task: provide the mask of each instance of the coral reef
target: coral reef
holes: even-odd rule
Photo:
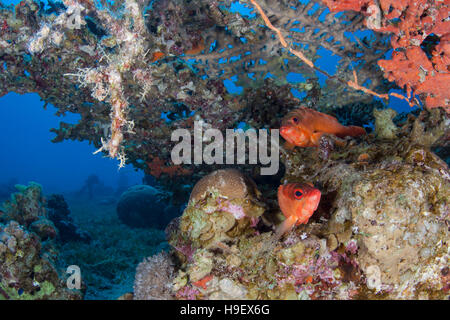
[[[271,229],[279,222],[280,211],[267,210],[267,206],[257,207],[261,220],[249,229],[236,229],[232,235],[228,234],[230,223],[224,218],[233,214],[221,211],[226,188],[212,187],[227,177],[226,171],[217,171],[199,181],[192,191],[191,200],[182,217],[173,221],[166,230],[174,254],[171,258],[175,267],[170,294],[178,299],[448,299],[449,218],[450,178],[448,166],[431,151],[432,146],[442,143],[442,138],[448,135],[448,116],[443,109],[424,110],[416,117],[411,115],[397,127],[392,121],[393,113],[388,110],[375,110],[376,125],[375,132],[364,137],[343,139],[339,144],[320,144],[319,148],[298,148],[284,152],[282,159],[286,167],[286,174],[282,181],[291,182],[310,181],[320,188],[322,199],[317,210],[306,225],[300,225],[282,237],[275,236]],[[235,180],[230,179],[228,196],[247,193],[236,190]],[[330,148],[324,157],[317,157],[323,147]],[[251,217],[253,208],[244,213]],[[233,170],[235,177],[243,174]],[[240,225],[234,221],[234,228]]]
[[[386,116],[374,116],[385,120],[376,121],[376,136],[369,135],[367,139],[358,143],[350,142],[342,149],[336,146],[327,159],[317,162],[308,168],[298,164],[313,163],[307,159],[315,156],[312,150],[299,150],[287,156],[287,180],[302,178],[323,186],[321,190],[326,201],[321,203],[322,215],[319,221],[327,221],[320,228],[338,244],[348,245],[349,241],[355,241],[357,251],[356,262],[366,276],[370,289],[389,298],[444,298],[448,293],[441,289],[446,285],[440,273],[448,255],[448,201],[450,194],[450,184],[447,165],[430,151],[430,147],[448,133],[448,118],[443,111],[423,112],[415,119],[411,116],[402,127],[395,127],[391,120],[393,114],[385,110]],[[435,130],[423,130],[434,126]]]
[[[40,238],[32,232],[26,230],[15,221],[11,221],[6,225],[0,223],[0,276],[1,280],[0,285],[0,299],[21,299],[25,300],[34,299],[82,299],[82,293],[76,290],[67,289],[65,280],[60,276],[55,268],[54,258],[51,251],[47,251],[42,247]]]
[[[53,141],[87,140],[103,153],[119,160],[120,168],[128,163],[159,180],[169,192],[162,194],[151,186],[140,186],[123,193],[115,214],[97,225],[98,217],[86,217],[93,243],[61,243],[65,262],[74,261],[89,273],[85,281],[92,285],[91,296],[99,297],[98,291],[122,289],[130,280],[130,272],[144,256],[150,256],[163,247],[162,232],[126,229],[117,219],[131,226],[165,226],[178,212],[167,213],[168,198],[182,204],[192,186],[189,202],[181,217],[174,218],[165,229],[172,254],[163,253],[144,260],[137,269],[133,299],[356,299],[360,298],[427,299],[448,299],[448,239],[450,184],[449,168],[433,151],[448,155],[449,137],[449,6],[447,1],[415,0],[349,0],[343,1],[243,0],[238,2],[248,10],[235,13],[234,1],[130,0],[116,1],[64,0],[47,8],[35,0],[24,0],[15,6],[0,5],[0,97],[10,92],[38,94],[45,103],[56,106],[58,116],[70,112],[81,116],[78,124],[61,123]],[[258,129],[278,128],[280,118],[299,105],[341,116],[352,124],[355,117],[366,127],[374,121],[374,132],[364,136],[336,138],[325,133],[314,148],[281,149],[284,173],[257,187],[248,174],[258,177],[257,170],[246,165],[239,171],[215,165],[174,165],[169,158],[173,145],[169,135],[177,128],[194,129],[194,120],[221,131],[240,126]],[[57,225],[63,221],[74,231],[63,202],[54,197],[48,211],[39,185],[31,184],[12,196],[0,212],[0,298],[79,298],[83,294],[66,290],[54,266],[54,239],[61,239]],[[321,202],[308,222],[279,237],[271,232],[284,219],[277,205],[275,184],[311,183],[321,191]],[[397,116],[393,110],[379,108],[373,98],[399,97],[411,105],[425,106],[417,115]],[[335,71],[323,71],[320,60],[328,57],[337,58]],[[122,243],[116,235],[121,232],[134,241]],[[95,178],[85,185],[91,196]],[[288,81],[293,74],[302,78],[297,82]],[[59,209],[66,219],[55,219]],[[366,29],[372,30],[369,36],[359,35]],[[405,96],[390,89],[404,89]],[[150,213],[146,207],[149,200],[153,206]],[[230,81],[236,87],[231,94]]]
[[[80,299],[84,296],[82,290],[68,289],[65,278],[58,269],[58,253],[53,239],[57,237],[58,231],[51,221],[47,219],[46,209],[41,186],[31,182],[29,186],[18,186],[19,192],[12,194],[10,200],[3,203],[4,212],[0,210],[0,299]]]
[[[242,120],[249,121],[254,128],[270,127],[274,115],[271,102],[276,101],[281,107],[280,114],[284,114],[290,102],[286,103],[292,88],[302,92],[320,107],[332,108],[355,103],[370,103],[372,98],[362,92],[349,90],[345,82],[354,80],[349,69],[357,68],[359,81],[370,89],[385,93],[391,86],[383,78],[382,72],[376,63],[389,48],[386,44],[387,37],[380,33],[375,33],[373,39],[365,38],[358,42],[351,41],[344,33],[354,33],[363,27],[363,17],[352,12],[339,15],[324,12],[325,7],[314,1],[304,4],[298,1],[260,1],[261,5],[276,27],[284,26],[294,49],[302,51],[312,63],[321,58],[321,50],[325,49],[341,58],[335,76],[331,74],[326,86],[320,86],[315,71],[284,49],[259,19],[251,15],[232,12],[232,1],[160,1],[129,0],[112,3],[104,1],[101,6],[91,1],[65,1],[48,9],[31,0],[24,0],[18,6],[0,7],[0,21],[4,21],[0,35],[1,95],[14,91],[20,93],[37,92],[45,103],[52,103],[58,110],[58,116],[69,112],[80,114],[81,120],[76,124],[61,123],[53,142],[59,142],[68,139],[89,141],[103,152],[119,159],[121,166],[128,162],[167,181],[171,176],[206,170],[204,166],[176,167],[169,161],[172,143],[168,143],[170,132],[179,127],[192,129],[194,119],[221,130],[234,127]],[[235,85],[242,88],[242,94],[230,94],[223,82],[236,76]],[[288,81],[289,74],[301,74],[306,79],[295,84]],[[261,95],[268,97],[262,106],[259,102]],[[261,116],[254,117],[256,105]]]
[[[175,247],[184,247],[188,246],[209,248],[219,245],[224,241],[247,234],[255,233],[254,229],[265,209],[264,204],[258,199],[261,195],[253,181],[236,169],[223,169],[211,173],[198,181],[191,192],[189,204],[179,221],[180,232],[173,235],[171,241]],[[199,259],[205,260],[200,256]]]

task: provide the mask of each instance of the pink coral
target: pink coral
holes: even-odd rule
[[[234,204],[228,202],[227,205],[222,208],[222,210],[232,214],[235,218],[236,219],[241,219],[245,217],[246,216],[244,210],[241,206]]]
[[[185,286],[179,290],[176,294],[177,299],[186,300],[196,300],[196,296],[200,293],[200,291],[188,285],[189,286]]]

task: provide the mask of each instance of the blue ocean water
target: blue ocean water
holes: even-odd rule
[[[62,192],[73,191],[81,188],[86,178],[92,174],[96,174],[104,184],[116,188],[120,175],[126,175],[130,184],[142,183],[143,174],[134,170],[131,166],[127,166],[119,171],[116,161],[99,154],[93,155],[96,148],[85,141],[81,142],[68,140],[61,143],[51,143],[56,134],[49,132],[50,128],[57,128],[60,121],[71,123],[77,123],[79,116],[72,114],[68,114],[64,117],[55,116],[56,108],[50,105],[44,110],[43,103],[37,94],[28,94],[22,95],[14,93],[9,93],[0,99],[0,119],[3,119],[1,126],[0,145],[2,152],[0,159],[0,166],[1,170],[0,185],[16,178],[18,183],[26,184],[30,181],[36,181],[42,184],[46,192]]]

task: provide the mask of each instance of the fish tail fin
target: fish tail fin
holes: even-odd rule
[[[291,230],[296,223],[297,222],[297,218],[294,216],[290,216],[290,217],[284,220],[277,228],[275,234],[278,239],[284,234],[288,231]]]
[[[346,127],[345,128],[345,135],[348,136],[355,137],[363,135],[367,134],[366,133],[365,129],[361,127],[357,126],[348,126]]]

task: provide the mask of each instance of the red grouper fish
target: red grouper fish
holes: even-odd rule
[[[340,124],[335,117],[304,107],[300,107],[287,114],[285,118],[283,118],[280,130],[280,134],[287,142],[286,148],[292,149],[294,146],[307,147],[318,146],[320,137],[325,133],[332,134],[340,138],[348,136],[354,137],[366,134],[364,128],[356,126],[345,126]]]
[[[306,224],[318,206],[321,198],[321,192],[310,184],[306,183],[290,183],[288,184],[280,185],[278,189],[278,202],[281,210],[286,218],[278,227],[276,233],[279,236],[290,230],[294,225]]]

